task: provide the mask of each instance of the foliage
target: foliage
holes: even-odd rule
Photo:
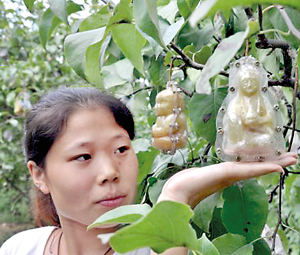
[[[116,5],[112,2],[105,4],[94,4],[89,16],[82,20],[77,20],[72,14],[81,8],[71,1],[59,1],[49,0],[50,7],[41,14],[40,36],[41,44],[47,49],[47,53],[41,51],[39,55],[41,63],[29,65],[31,71],[38,67],[38,74],[44,71],[44,66],[49,67],[47,73],[56,73],[60,66],[55,63],[62,54],[59,40],[55,49],[51,50],[53,43],[62,30],[68,33],[64,41],[64,54],[69,64],[78,75],[95,86],[103,88],[116,94],[132,109],[136,120],[138,139],[135,147],[140,163],[140,192],[139,201],[155,207],[141,218],[134,218],[135,222],[111,236],[111,242],[118,240],[117,250],[124,251],[143,245],[150,245],[159,252],[172,246],[185,245],[198,254],[270,254],[270,250],[260,238],[261,231],[266,221],[275,231],[278,215],[273,213],[276,205],[275,197],[279,176],[241,182],[225,190],[222,195],[214,195],[201,202],[192,213],[188,207],[174,203],[166,203],[154,205],[165,180],[174,173],[188,167],[218,163],[214,149],[216,112],[226,94],[227,71],[229,63],[247,54],[251,55],[261,62],[269,74],[269,86],[280,86],[273,89],[285,115],[287,145],[290,145],[292,123],[291,112],[295,111],[299,94],[293,92],[297,71],[300,23],[298,17],[300,9],[299,1],[289,0],[277,0],[276,4],[282,4],[283,8],[268,0],[216,0],[212,1],[172,0],[123,0]],[[154,100],[157,93],[162,90],[169,79],[177,81],[186,93],[186,114],[189,118],[189,129],[190,135],[188,148],[179,150],[173,155],[163,155],[149,146],[150,128],[156,119],[153,113]],[[299,237],[294,230],[298,230],[298,199],[299,180],[291,171],[297,171],[297,167],[287,169],[281,179],[285,185],[285,191],[279,195],[281,216],[288,218],[284,231],[277,231],[286,243],[286,250],[291,254],[299,254]],[[5,120],[6,125],[20,126],[17,115],[13,113],[13,106],[21,86],[7,84],[3,90],[2,103],[9,112]],[[128,247],[128,240],[122,241],[123,233],[147,232],[149,220],[158,226],[158,238],[174,238],[160,244],[147,237],[148,243],[143,239],[131,243],[136,247]],[[34,85],[35,80],[31,80],[24,85],[32,101],[38,96],[41,88],[49,88],[53,83]],[[23,0],[29,10],[34,13],[41,5],[41,1]],[[269,218],[266,192],[270,193],[275,205],[270,205]],[[17,74],[23,74],[22,81],[29,78],[25,68],[18,68]],[[159,231],[161,221],[167,225],[164,232]],[[294,139],[294,147],[299,143],[296,135]],[[19,162],[5,158],[5,162]],[[192,219],[193,232],[188,223]],[[182,237],[181,227],[187,235]],[[14,53],[14,59],[22,57]],[[62,82],[55,78],[55,83]],[[282,192],[282,184],[278,189]],[[46,61],[50,56],[52,61]],[[36,40],[34,46],[38,48]]]
[[[38,16],[43,10],[42,5],[36,6],[35,14],[26,17],[23,4],[19,1],[14,2],[17,9],[10,9],[7,3],[0,1],[0,10],[1,20],[0,31],[1,35],[0,50],[0,74],[0,85],[1,83],[0,95],[0,191],[7,199],[1,198],[1,201],[9,200],[10,206],[5,210],[1,210],[1,221],[7,220],[6,214],[15,215],[25,215],[23,219],[28,221],[29,190],[30,186],[29,175],[27,171],[22,149],[23,129],[23,120],[26,113],[34,102],[46,91],[51,88],[61,85],[67,85],[74,82],[77,75],[64,62],[62,44],[63,36],[67,33],[66,28],[62,28],[57,31],[57,35],[48,45],[48,51],[45,51],[40,43],[38,27],[34,24],[38,22]]]

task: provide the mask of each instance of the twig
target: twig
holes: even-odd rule
[[[270,250],[275,251],[275,246],[276,236],[278,232],[279,228],[282,223],[282,191],[285,177],[285,173],[280,175],[279,193],[279,197],[278,214],[278,222],[274,232],[272,236],[273,240],[272,247],[272,249]]]
[[[284,127],[284,128],[296,131],[296,132],[300,132],[300,130],[295,128],[294,130],[293,127],[285,126]]]
[[[279,40],[271,39],[267,39],[264,34],[260,34],[258,35],[259,41],[256,42],[256,46],[257,48],[266,49],[273,49],[273,50],[277,48],[281,49],[284,59],[284,74],[281,81],[269,81],[269,85],[274,86],[279,86],[277,85],[288,87],[294,87],[294,83],[292,77],[291,79],[292,69],[292,59],[290,55],[289,56],[290,45],[283,41]]]
[[[277,185],[272,191],[270,194],[269,203],[272,203],[274,196],[277,195],[277,190],[279,187],[279,185]]]
[[[292,171],[285,169],[284,170],[286,174],[287,177],[289,173],[290,174],[295,174],[299,175],[300,173],[300,172]]]
[[[176,45],[172,42],[170,44],[172,49],[177,53],[179,54],[180,58],[187,65],[185,66],[191,67],[198,70],[203,70],[204,66],[203,64],[200,64],[192,60]],[[268,40],[267,42],[266,38],[265,41],[259,41],[256,47],[265,49],[268,48],[274,48],[289,49],[289,45],[283,42],[284,41],[274,40]],[[282,80],[278,81],[279,80],[269,80],[268,83],[269,86],[293,87],[293,79],[287,76],[291,72],[289,71],[290,70],[286,71],[284,76]],[[222,71],[218,74],[228,77],[229,76],[228,72]],[[287,69],[287,66],[291,66],[290,61],[285,60],[285,66]],[[260,36],[265,38],[266,37],[262,34]],[[296,96],[300,98],[300,94]],[[179,57],[173,57],[179,59]]]
[[[262,27],[263,21],[262,7],[261,4],[258,4],[258,16],[260,28],[260,31],[264,30],[263,29],[263,25]]]
[[[191,59],[176,45],[172,42],[170,44],[172,49],[177,53],[178,53],[187,66],[191,67],[198,70],[202,70],[204,67],[204,65],[196,62]],[[230,75],[227,72],[223,71],[221,71],[220,74],[227,77]]]
[[[293,24],[288,15],[284,9],[284,7],[280,5],[275,5],[276,7],[279,11],[283,18],[291,33],[292,34],[298,39],[300,40],[300,31],[296,29],[296,28]]]
[[[289,153],[291,150],[291,149],[293,142],[295,132],[296,124],[296,118],[297,114],[296,110],[296,98],[298,87],[298,67],[296,64],[295,73],[295,78],[293,98],[293,105],[292,103],[293,109],[293,119],[292,132],[290,141],[288,151]]]

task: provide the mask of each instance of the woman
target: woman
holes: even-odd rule
[[[116,99],[93,88],[74,88],[70,89],[60,89],[50,93],[36,104],[29,115],[25,124],[25,151],[28,168],[35,186],[36,195],[34,205],[35,220],[38,226],[50,225],[54,227],[42,227],[20,233],[14,236],[5,243],[0,250],[0,255],[27,254],[62,255],[91,254],[117,254],[110,248],[109,244],[102,244],[97,237],[98,234],[116,231],[116,227],[100,228],[86,231],[87,226],[102,214],[116,207],[133,203],[135,198],[138,169],[138,161],[131,144],[134,134],[134,125],[132,116],[126,106]],[[196,168],[185,170],[173,176],[165,185],[158,200],[172,200],[188,204],[193,207],[203,198],[238,181],[273,172],[283,172],[282,167],[296,163],[296,154],[285,154],[278,162],[245,164],[237,163],[223,163],[207,167],[200,171]],[[163,254],[186,255],[185,248],[176,248],[167,251]],[[146,248],[127,253],[131,255],[142,255],[155,254]]]

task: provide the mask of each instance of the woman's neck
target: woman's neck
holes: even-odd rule
[[[81,254],[90,255],[101,255],[106,253],[110,247],[109,244],[102,244],[101,240],[97,236],[100,234],[111,233],[115,232],[117,228],[112,228],[94,229],[87,231],[85,225],[77,224],[66,222],[67,223],[62,223],[62,227],[63,233],[61,240],[60,249],[60,255],[83,255]],[[114,254],[110,250],[107,254]]]

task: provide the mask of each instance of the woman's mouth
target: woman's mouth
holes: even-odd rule
[[[115,196],[109,196],[106,198],[100,200],[96,203],[103,206],[112,208],[117,207],[122,205],[124,200],[126,196],[124,195],[119,195]]]

